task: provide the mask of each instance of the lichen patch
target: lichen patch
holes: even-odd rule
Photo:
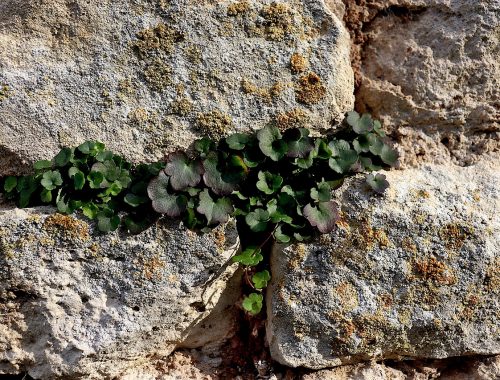
[[[231,119],[229,115],[223,113],[218,110],[215,110],[208,113],[199,114],[196,121],[196,126],[199,131],[204,135],[214,140],[218,140],[222,137],[227,135],[233,128],[233,124]]]
[[[66,239],[70,240],[77,239],[83,241],[90,239],[89,230],[88,224],[80,220],[74,218],[70,216],[57,213],[46,217],[43,227],[47,232],[56,234]]]
[[[314,72],[310,72],[300,78],[295,91],[295,97],[298,102],[308,105],[312,105],[321,102],[324,98],[326,94],[326,89],[322,82],[320,77]]]

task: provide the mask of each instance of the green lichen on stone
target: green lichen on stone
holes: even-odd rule
[[[161,91],[165,89],[172,84],[172,78],[171,80],[172,71],[171,67],[160,59],[155,59],[148,63],[144,71],[144,76],[147,82],[151,88],[157,91]]]
[[[199,114],[196,121],[196,127],[203,135],[207,136],[212,139],[217,140],[224,136],[233,129],[233,124],[231,119],[229,115],[223,113],[218,110],[215,110],[208,113]]]
[[[1,85],[0,88],[0,102],[1,102],[8,98],[10,94],[10,91],[9,86],[5,85]]]
[[[133,44],[140,58],[144,59],[148,57],[157,55],[159,51],[168,54],[172,54],[174,50],[175,44],[184,41],[185,37],[183,33],[172,28],[162,23],[160,23],[153,28],[145,29],[137,33],[137,41]]]

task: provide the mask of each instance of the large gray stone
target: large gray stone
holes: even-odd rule
[[[321,0],[253,1],[128,0],[1,0],[0,6],[0,174],[13,173],[36,159],[51,157],[61,145],[74,145],[88,139],[99,139],[114,150],[135,161],[159,159],[168,151],[187,146],[199,135],[219,136],[234,131],[249,131],[276,120],[282,128],[292,125],[310,126],[316,129],[327,129],[353,106],[353,75],[349,60],[349,36],[342,24]]]
[[[39,208],[22,210],[2,208],[0,213],[0,373],[10,374],[26,371],[36,379],[75,378],[96,379],[111,378],[127,369],[145,363],[149,358],[167,356],[194,331],[200,332],[200,323],[219,302],[229,280],[236,269],[236,264],[226,265],[237,246],[238,239],[235,227],[231,222],[202,237],[178,227],[178,223],[162,221],[139,235],[129,236],[116,232],[104,235],[94,232],[93,226],[81,219],[52,213],[52,209]],[[223,338],[223,330],[211,335],[215,339]],[[200,344],[211,343],[206,335]],[[196,346],[196,341],[191,337],[190,346]]]
[[[500,156],[500,2],[496,0],[374,0],[370,1],[346,1],[347,6],[345,18],[354,40],[353,52],[355,72],[359,86],[356,95],[356,105],[359,110],[371,112],[382,119],[384,123],[400,140],[403,165],[416,165],[428,162],[443,163],[450,161],[461,164],[472,164],[486,154]]]
[[[357,180],[351,181],[337,192],[337,198],[342,207],[342,218],[335,231],[308,245],[299,244],[286,247],[277,247],[272,258],[272,283],[268,290],[267,307],[268,312],[267,333],[272,356],[285,365],[318,368],[354,363],[372,359],[439,358],[476,354],[500,354],[500,173],[497,162],[468,167],[436,166],[386,173],[391,186],[385,196],[373,196]]]

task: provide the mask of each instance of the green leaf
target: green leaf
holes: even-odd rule
[[[215,193],[219,195],[226,195],[232,193],[236,188],[235,184],[224,181],[222,177],[222,173],[218,169],[218,158],[216,152],[211,152],[203,162],[203,165],[205,172],[203,176],[204,183]]]
[[[389,187],[389,184],[387,180],[386,181],[386,176],[382,174],[378,174],[374,175],[369,173],[366,177],[366,181],[371,188],[376,192],[380,194],[383,194],[385,190]]]
[[[245,310],[251,314],[254,315],[258,314],[261,311],[263,302],[263,296],[260,294],[255,293],[251,293],[249,296],[244,298],[242,305]]]
[[[314,152],[312,151],[304,158],[298,158],[295,160],[295,164],[300,168],[304,169],[308,169],[313,165],[314,159]]]
[[[287,157],[302,158],[306,156],[313,150],[314,146],[311,141],[309,137],[309,130],[302,128],[292,128],[285,131],[283,138],[287,144]]]
[[[44,188],[48,190],[52,190],[56,188],[57,186],[61,186],[63,182],[61,175],[59,171],[48,171],[43,174],[43,176],[41,182],[41,184]]]
[[[200,139],[195,140],[194,145],[194,149],[198,152],[199,152],[202,157],[205,157],[210,151],[215,149],[215,143],[211,140],[205,137]]]
[[[73,182],[75,190],[79,190],[83,189],[85,182],[85,177],[84,173],[77,168],[75,167],[71,167],[68,171],[68,177],[73,178]]]
[[[319,183],[318,183],[316,188],[312,188],[310,194],[312,199],[319,202],[326,202],[330,201],[331,197],[331,189],[330,185],[326,182],[321,182]]]
[[[382,169],[382,167],[378,165],[373,164],[373,163],[371,159],[372,158],[360,156],[359,159],[359,160],[362,165],[364,169],[364,171],[369,171],[367,172],[373,171],[377,171],[381,169]]]
[[[137,207],[142,204],[146,203],[149,199],[149,198],[143,196],[139,196],[132,193],[127,193],[124,198],[124,202],[133,207]]]
[[[329,159],[332,155],[332,151],[325,140],[319,138],[315,140],[314,156],[320,159]]]
[[[95,219],[97,216],[99,209],[99,207],[93,203],[91,202],[90,202],[82,205],[82,211],[84,215],[90,219]]]
[[[273,223],[278,223],[282,221],[287,223],[291,223],[292,222],[292,218],[284,213],[284,209],[282,207],[278,207],[278,200],[275,198],[268,202],[267,207],[267,212],[269,213],[270,221]],[[280,201],[283,196],[288,196],[285,194],[280,194],[279,196]]]
[[[239,183],[245,179],[248,173],[248,167],[245,162],[243,158],[237,155],[231,155],[225,162],[225,166],[222,175],[222,179],[227,182],[235,184]]]
[[[344,174],[348,172],[352,166],[356,163],[358,156],[355,150],[351,149],[349,143],[344,140],[334,140],[329,143],[329,146],[332,151],[332,156],[329,160],[329,165],[331,169],[340,174]]]
[[[67,165],[73,157],[73,153],[74,153],[73,149],[69,148],[64,148],[60,150],[60,151],[54,158],[54,162],[57,167],[63,167]]]
[[[35,162],[33,166],[35,170],[40,170],[52,168],[52,162],[48,160],[40,160],[36,162]]]
[[[289,243],[291,239],[291,237],[283,232],[282,230],[282,226],[280,226],[275,230],[274,234],[274,238],[275,238],[277,242],[282,243]]]
[[[372,154],[376,155],[380,155],[382,151],[384,144],[382,140],[376,135],[372,133],[371,133],[367,135],[367,139],[369,144],[369,150]]]
[[[249,247],[248,247],[238,255],[234,256],[233,259],[234,262],[237,262],[247,266],[255,266],[260,263],[263,259],[263,257],[261,253],[261,249],[259,247],[251,246]]]
[[[97,215],[97,220],[98,222],[97,226],[100,232],[108,232],[116,230],[119,227],[120,223],[120,218],[118,215],[107,213],[109,212],[99,212]]]
[[[357,134],[364,134],[371,131],[374,125],[373,121],[370,115],[366,113],[360,117],[358,113],[354,111],[348,112],[347,122],[353,129]]]
[[[270,220],[270,214],[265,210],[261,209],[257,209],[254,211],[249,213],[245,216],[245,220],[248,225],[253,232],[261,232],[266,230],[268,225],[268,221]]]
[[[382,130],[382,126],[380,122],[381,121],[375,120],[373,121],[374,127],[373,129],[379,136],[384,137],[386,136],[385,132]]]
[[[113,153],[110,151],[103,151],[96,154],[96,160],[100,162],[110,161],[113,160]]]
[[[228,145],[230,149],[237,150],[243,150],[248,142],[250,141],[250,136],[246,134],[242,133],[235,133],[226,138],[226,142]]]
[[[88,174],[87,179],[89,181],[89,185],[92,189],[96,189],[101,187],[101,184],[104,180],[104,175],[101,173],[92,171]]]
[[[398,159],[398,152],[387,145],[385,143],[381,150],[380,155],[381,158],[384,163],[391,166],[395,165]]]
[[[266,287],[271,278],[269,271],[265,270],[260,272],[256,272],[252,277],[252,282],[253,282],[256,289],[261,289]]]
[[[264,155],[270,158],[274,161],[277,161],[284,157],[287,151],[287,146],[286,142],[282,140],[282,137],[280,132],[276,127],[272,126],[267,126],[257,132],[257,137],[259,141],[259,146],[261,150]]]
[[[117,166],[114,160],[108,160],[103,162],[97,162],[92,166],[91,171],[97,172],[102,174],[107,181],[113,182],[119,178],[122,172],[121,168]]]
[[[162,170],[159,175],[150,182],[147,188],[148,197],[152,200],[152,206],[155,211],[161,214],[165,214],[171,217],[177,217],[181,215],[183,211],[185,211],[187,203],[187,198],[183,195],[169,194],[168,187],[170,179]]]
[[[370,149],[370,143],[368,139],[368,135],[359,135],[353,142],[353,146],[357,153],[368,152]]]
[[[44,188],[40,194],[40,198],[42,202],[46,203],[50,203],[52,200],[52,192],[49,190],[45,189]]]
[[[258,181],[255,186],[261,191],[268,195],[272,194],[279,190],[283,182],[283,178],[281,176],[273,174],[269,172],[263,172],[261,170],[258,174]]]
[[[77,148],[81,153],[87,154],[91,156],[95,156],[99,153],[103,151],[105,147],[103,143],[98,142],[94,141],[86,141]]]
[[[209,225],[220,223],[224,223],[228,221],[230,215],[234,209],[229,198],[224,197],[217,199],[215,202],[210,195],[208,189],[206,189],[200,193],[200,202],[197,208],[198,212],[206,217]]]
[[[328,202],[320,202],[317,206],[312,206],[309,204],[304,207],[303,214],[312,226],[317,228],[321,233],[326,233],[330,232],[334,229],[339,217],[337,204],[333,200]]]
[[[203,171],[203,167],[199,161],[192,161],[182,152],[173,152],[168,157],[166,166],[164,170],[166,174],[170,176],[170,184],[174,190],[182,190],[187,187],[195,187],[200,182]]]
[[[4,191],[8,193],[9,193],[15,189],[17,185],[18,179],[17,181],[17,177],[12,176],[8,176],[10,177],[7,177],[4,183]]]

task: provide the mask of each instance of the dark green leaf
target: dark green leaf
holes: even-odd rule
[[[99,153],[103,151],[105,147],[103,143],[92,141],[87,141],[76,148],[81,152],[92,156],[96,156]]]
[[[389,184],[387,180],[386,181],[386,176],[382,174],[378,174],[374,175],[372,174],[368,174],[366,178],[366,181],[373,190],[378,193],[382,194],[389,186]]]
[[[15,189],[18,181],[16,177],[12,176],[8,176],[10,177],[7,177],[4,183],[4,191],[8,193]]]
[[[52,162],[48,160],[40,160],[36,162],[35,162],[33,166],[35,170],[40,170],[52,168]]]
[[[313,150],[314,146],[311,141],[309,137],[309,131],[304,128],[293,128],[285,131],[283,138],[287,144],[287,157],[301,158],[305,157]]]
[[[202,157],[205,157],[210,151],[215,149],[215,143],[211,140],[207,138],[203,138],[196,140],[194,143],[194,147],[197,152],[199,152]]]
[[[61,186],[63,182],[61,175],[59,171],[48,171],[43,174],[43,176],[41,182],[41,184],[44,188],[48,190],[52,190],[56,188],[57,186]]]
[[[274,234],[274,238],[275,238],[277,242],[282,243],[289,243],[291,239],[291,237],[283,232],[282,230],[282,226],[280,226],[275,230]]]
[[[257,232],[261,232],[266,230],[268,225],[268,221],[270,220],[270,215],[266,210],[260,209],[256,209],[255,211],[251,212],[246,215],[245,220],[248,225],[252,231]]]
[[[236,150],[243,150],[248,142],[250,141],[250,136],[246,134],[240,133],[235,133],[226,138],[226,142],[231,149]]]
[[[90,219],[95,219],[99,210],[98,206],[91,202],[90,202],[82,205],[82,211],[84,215]]]
[[[67,165],[73,157],[73,149],[69,148],[63,148],[54,158],[54,162],[57,167],[63,167]]]
[[[358,113],[354,111],[348,113],[347,122],[353,129],[357,134],[364,134],[371,131],[374,125],[373,121],[370,115],[365,113],[360,117]]]
[[[205,184],[214,192],[219,195],[226,195],[231,193],[235,190],[236,186],[232,183],[226,182],[222,179],[222,175],[218,168],[218,158],[216,152],[211,152],[203,162],[204,171],[203,178]]]
[[[99,172],[92,171],[88,174],[87,179],[89,181],[89,185],[92,189],[96,189],[101,187],[101,183],[102,183],[104,179],[104,175],[103,174]]]
[[[180,195],[170,194],[168,190],[169,181],[169,177],[162,171],[159,176],[153,179],[148,186],[147,191],[149,197],[152,201],[152,206],[155,211],[161,214],[165,214],[171,217],[176,217],[182,214],[182,212],[186,209],[187,199],[184,195]]]
[[[42,202],[46,203],[50,203],[52,200],[52,192],[49,190],[45,189],[44,188],[40,194],[40,198]]]
[[[310,194],[312,199],[319,202],[326,202],[330,201],[331,197],[331,189],[330,185],[326,182],[321,182],[319,183],[318,183],[316,188],[312,188]]]
[[[111,215],[108,213],[100,212],[97,214],[97,218],[98,224],[97,224],[99,231],[104,232],[108,232],[116,230],[120,224],[120,219],[118,215]]]
[[[182,152],[176,152],[169,155],[167,159],[167,164],[165,169],[165,173],[170,176],[170,184],[174,190],[182,190],[187,187],[195,187],[200,182],[203,171],[203,167],[199,161],[192,161]]]
[[[209,225],[220,223],[224,223],[228,221],[230,215],[234,209],[229,198],[224,197],[217,199],[215,202],[210,195],[208,190],[206,189],[200,193],[200,202],[197,208],[198,212],[206,217]]]
[[[113,153],[110,151],[103,151],[96,154],[96,160],[100,162],[103,162],[113,160]]]
[[[261,191],[268,195],[272,194],[277,191],[278,191],[283,182],[283,178],[281,176],[273,174],[269,172],[263,172],[261,170],[258,174],[258,181],[256,187]]]
[[[280,131],[276,127],[272,126],[267,126],[257,132],[257,137],[259,141],[259,146],[262,152],[265,156],[270,157],[273,161],[277,161],[284,157],[287,152],[287,146],[286,142],[282,140],[282,137]]]
[[[398,157],[398,152],[387,145],[385,143],[381,150],[380,155],[381,158],[384,163],[388,165],[392,166],[396,164]]]
[[[322,233],[327,233],[332,231],[335,227],[336,222],[338,221],[338,209],[337,205],[333,200],[328,202],[321,202],[316,206],[312,206],[309,204],[304,207],[303,214],[312,226],[316,227]]]

